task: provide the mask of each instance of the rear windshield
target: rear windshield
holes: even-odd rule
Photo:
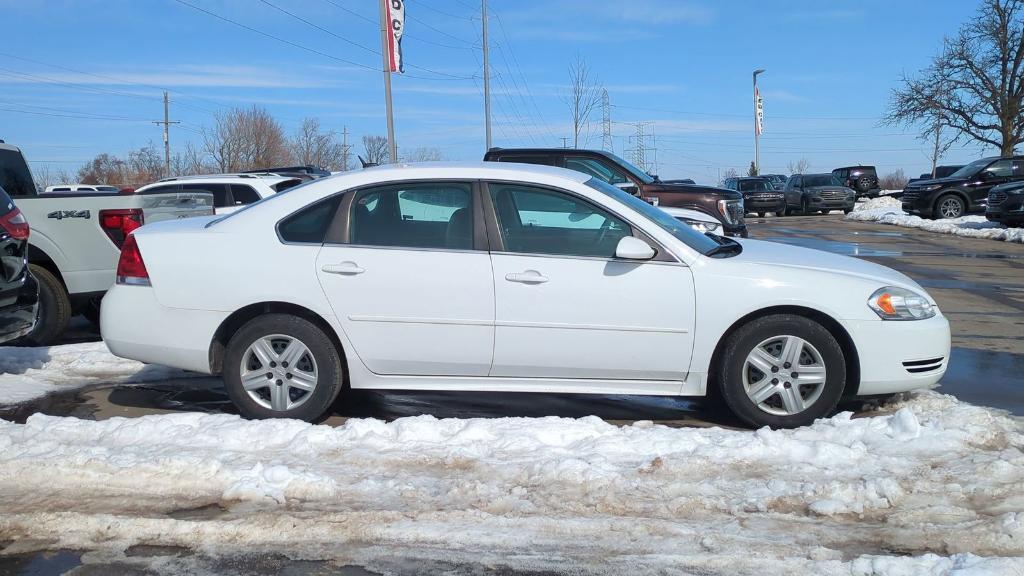
[[[28,196],[36,196],[37,192],[30,172],[23,156],[19,150],[0,149],[0,185],[11,197]]]

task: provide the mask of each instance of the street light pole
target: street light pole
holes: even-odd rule
[[[758,176],[760,173],[759,150],[759,139],[760,133],[758,92],[757,87],[757,76],[766,71],[763,69],[758,69],[753,72],[752,79],[753,77],[754,113],[754,127],[755,155],[754,166]]]

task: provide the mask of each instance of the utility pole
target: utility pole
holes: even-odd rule
[[[759,138],[762,126],[761,121],[762,116],[761,101],[757,86],[757,76],[766,71],[763,69],[758,69],[753,72],[754,104],[754,128],[755,150],[755,158],[754,162],[755,170],[760,175],[759,148]]]
[[[391,163],[397,163],[397,151],[394,130],[391,84],[391,73],[389,36],[391,33],[390,18],[388,4],[389,0],[380,0],[381,48],[384,78],[386,109],[388,146]]]
[[[602,89],[602,149],[606,151],[613,152],[613,142],[611,128],[610,98],[607,89]]]
[[[481,0],[482,30],[483,56],[483,78],[484,94],[486,149],[490,150],[492,146],[490,87],[489,47],[488,32],[487,0]]]
[[[169,128],[170,124],[177,124],[181,121],[173,121],[169,120],[169,95],[168,91],[164,91],[163,95],[164,111],[164,119],[161,121],[153,121],[154,124],[163,125],[163,137],[165,152],[165,176],[170,176],[171,168],[169,134]]]
[[[342,171],[348,171],[349,167],[350,147],[348,143],[348,134],[347,126],[343,126],[343,130],[342,135],[343,135],[342,152]]]
[[[560,138],[563,140],[563,148],[569,148],[567,142],[569,138],[565,137]]]

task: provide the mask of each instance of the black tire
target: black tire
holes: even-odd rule
[[[820,213],[824,215],[826,215],[830,213],[830,210],[822,209],[824,210],[820,210]]]
[[[850,214],[854,210],[851,208],[847,209],[843,209],[843,213],[846,214]]]
[[[785,210],[777,211],[774,213],[776,217],[784,217],[782,216],[786,215],[786,210],[784,209]]]
[[[62,336],[66,329],[72,315],[71,303],[66,289],[61,281],[52,273],[48,270],[35,264],[29,264],[30,270],[37,280],[39,285],[38,317],[35,325],[29,333],[17,341],[17,345],[30,346],[43,346],[50,345]]]
[[[100,313],[101,299],[97,298],[93,299],[90,299],[78,312],[98,330],[100,327]]]
[[[809,202],[807,198],[803,198],[801,201],[801,213],[804,215],[809,215],[811,212],[809,205]]]
[[[933,210],[933,219],[950,219],[960,217],[966,215],[966,205],[962,198],[954,194],[947,194],[940,196],[936,201]],[[952,214],[954,204],[959,207],[955,214]],[[943,206],[948,204],[950,207],[948,210]]]
[[[322,417],[329,409],[343,387],[344,373],[341,354],[331,339],[321,328],[302,318],[286,314],[266,314],[249,321],[236,332],[228,343],[224,360],[223,378],[227,394],[243,416],[251,419],[288,418],[312,422]],[[302,341],[316,365],[317,377],[313,391],[304,393],[298,390],[297,395],[309,396],[299,406],[284,410],[275,410],[256,401],[243,387],[241,377],[242,363],[251,345],[260,339],[272,335],[281,335]],[[269,384],[266,390],[266,400],[269,404],[270,387],[274,384]],[[308,357],[304,356],[298,360],[308,361]]]
[[[843,352],[836,339],[825,327],[805,317],[787,314],[777,314],[754,320],[742,326],[729,336],[720,359],[718,370],[720,376],[719,391],[730,410],[742,421],[754,427],[789,428],[807,425],[831,413],[841,398],[846,382],[846,362]],[[773,414],[758,406],[747,394],[743,379],[748,355],[762,342],[781,336],[795,336],[809,343],[817,352],[826,371],[825,381],[817,398],[803,410],[793,414]],[[805,387],[800,389],[801,399],[810,398],[812,392]],[[781,392],[768,397],[766,401],[782,402]],[[784,370],[780,370],[779,375],[787,374]]]
[[[766,216],[766,212],[757,212],[758,219],[759,218],[763,218]]]

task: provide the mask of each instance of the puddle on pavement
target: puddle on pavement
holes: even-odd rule
[[[956,347],[952,351],[946,374],[940,384],[939,392],[953,395],[966,402],[978,405],[990,406],[1005,410],[1019,416],[1024,416],[1024,354],[968,349]]]

